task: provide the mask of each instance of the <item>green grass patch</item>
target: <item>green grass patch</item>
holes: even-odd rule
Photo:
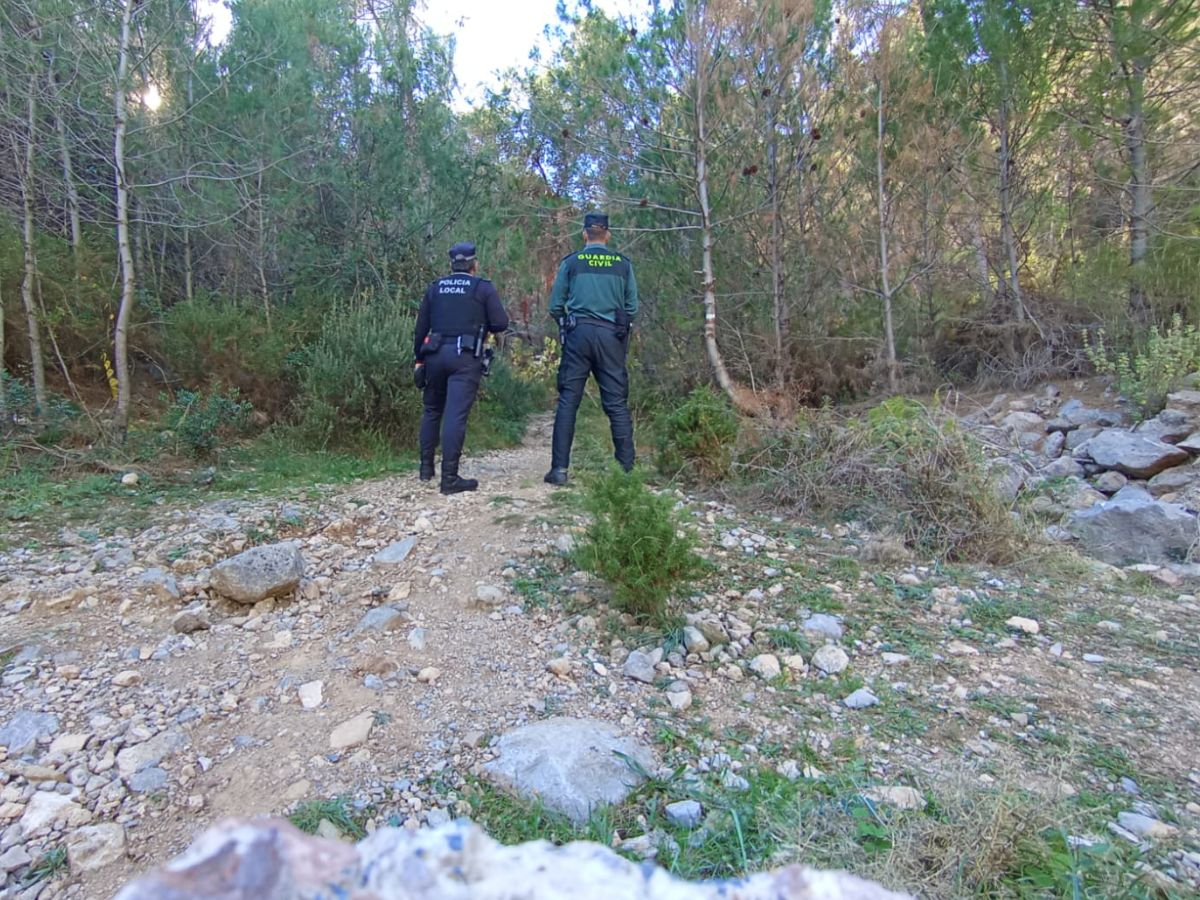
[[[309,834],[316,834],[322,820],[327,820],[344,835],[357,841],[366,836],[365,824],[374,812],[370,807],[360,810],[355,810],[349,797],[344,796],[331,799],[304,801],[288,816],[288,820],[297,828]]]

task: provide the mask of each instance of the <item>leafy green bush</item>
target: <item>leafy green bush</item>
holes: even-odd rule
[[[637,474],[611,469],[588,486],[583,505],[592,518],[585,539],[576,551],[576,561],[583,568],[601,577],[613,587],[615,606],[643,621],[660,622],[666,619],[668,599],[700,576],[704,565],[693,549],[693,539],[682,529],[670,498],[652,493]]]
[[[319,338],[301,353],[297,363],[300,385],[301,428],[308,438],[323,446],[330,444],[352,445],[371,432],[397,442],[415,442],[422,410],[421,394],[412,385],[412,343],[414,316],[402,303],[389,299],[358,299],[335,306],[325,317]]]
[[[164,414],[163,426],[174,439],[176,452],[182,450],[196,457],[213,456],[222,442],[242,432],[246,426],[253,408],[251,403],[239,399],[238,391],[235,387],[226,394],[215,392],[206,394],[185,389],[178,391]]]
[[[857,519],[873,529],[898,535],[907,547],[945,559],[979,559],[991,562],[1010,562],[1022,543],[1007,502],[997,493],[984,453],[953,420],[906,398],[892,398],[867,413],[865,417],[848,418],[831,409],[814,410],[793,427],[763,431],[754,447],[736,465],[756,492],[803,513]]]
[[[1176,314],[1163,333],[1157,328],[1151,329],[1142,348],[1133,352],[1111,350],[1106,344],[1106,336],[1103,330],[1098,331],[1095,340],[1087,339],[1086,352],[1089,360],[1098,373],[1115,377],[1118,388],[1137,408],[1143,417],[1153,416],[1164,408],[1168,394],[1180,387],[1184,377],[1200,370],[1200,330],[1194,325],[1184,325],[1181,315]]]
[[[660,470],[671,475],[686,472],[705,481],[716,481],[728,475],[733,460],[733,449],[738,437],[739,425],[738,419],[725,397],[706,385],[693,390],[682,404],[666,414],[660,422],[657,461]]]

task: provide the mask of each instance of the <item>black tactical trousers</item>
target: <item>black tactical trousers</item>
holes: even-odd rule
[[[420,429],[419,444],[422,459],[432,459],[437,449],[440,428],[442,452],[442,474],[456,474],[463,447],[468,417],[482,378],[482,363],[468,351],[459,352],[450,340],[426,360],[427,383],[423,395],[424,410]]]
[[[628,406],[628,377],[626,369],[626,342],[619,339],[610,324],[584,319],[563,336],[562,353],[557,380],[559,394],[552,440],[552,469],[568,469],[577,413],[590,374],[595,376],[600,393],[602,407],[609,419],[616,460],[628,472],[634,465],[634,446],[632,422]]]

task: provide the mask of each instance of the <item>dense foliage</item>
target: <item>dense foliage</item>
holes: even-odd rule
[[[1197,0],[932,0],[928,2],[675,0],[627,22],[588,7],[560,22],[553,52],[468,113],[453,106],[452,35],[433,34],[409,0],[233,0],[230,34],[213,42],[196,0],[11,0],[0,12],[0,186],[0,307],[4,311],[3,366],[47,405],[52,392],[115,399],[120,423],[132,382],[150,399],[162,389],[235,386],[261,412],[315,422],[328,414],[311,375],[323,328],[353,296],[410,307],[454,240],[474,238],[524,337],[541,344],[546,296],[557,260],[577,241],[580,209],[599,203],[611,210],[618,246],[636,259],[643,300],[635,376],[679,393],[713,380],[740,411],[790,415],[799,404],[891,386],[997,376],[1026,380],[1086,365],[1082,333],[1102,325],[1121,350],[1178,314],[1186,326],[1200,320],[1199,92]],[[350,387],[359,416],[392,402],[366,384]]]

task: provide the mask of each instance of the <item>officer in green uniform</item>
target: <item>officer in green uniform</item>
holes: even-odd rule
[[[584,248],[563,258],[552,289],[549,312],[559,323],[562,348],[557,384],[559,395],[553,432],[551,468],[544,479],[548,484],[566,484],[577,413],[589,375],[595,376],[604,410],[609,419],[615,458],[626,472],[634,466],[634,444],[632,422],[628,406],[628,378],[626,360],[629,333],[638,310],[638,292],[632,264],[625,256],[607,247],[610,236],[608,215],[594,211],[584,216]]]

